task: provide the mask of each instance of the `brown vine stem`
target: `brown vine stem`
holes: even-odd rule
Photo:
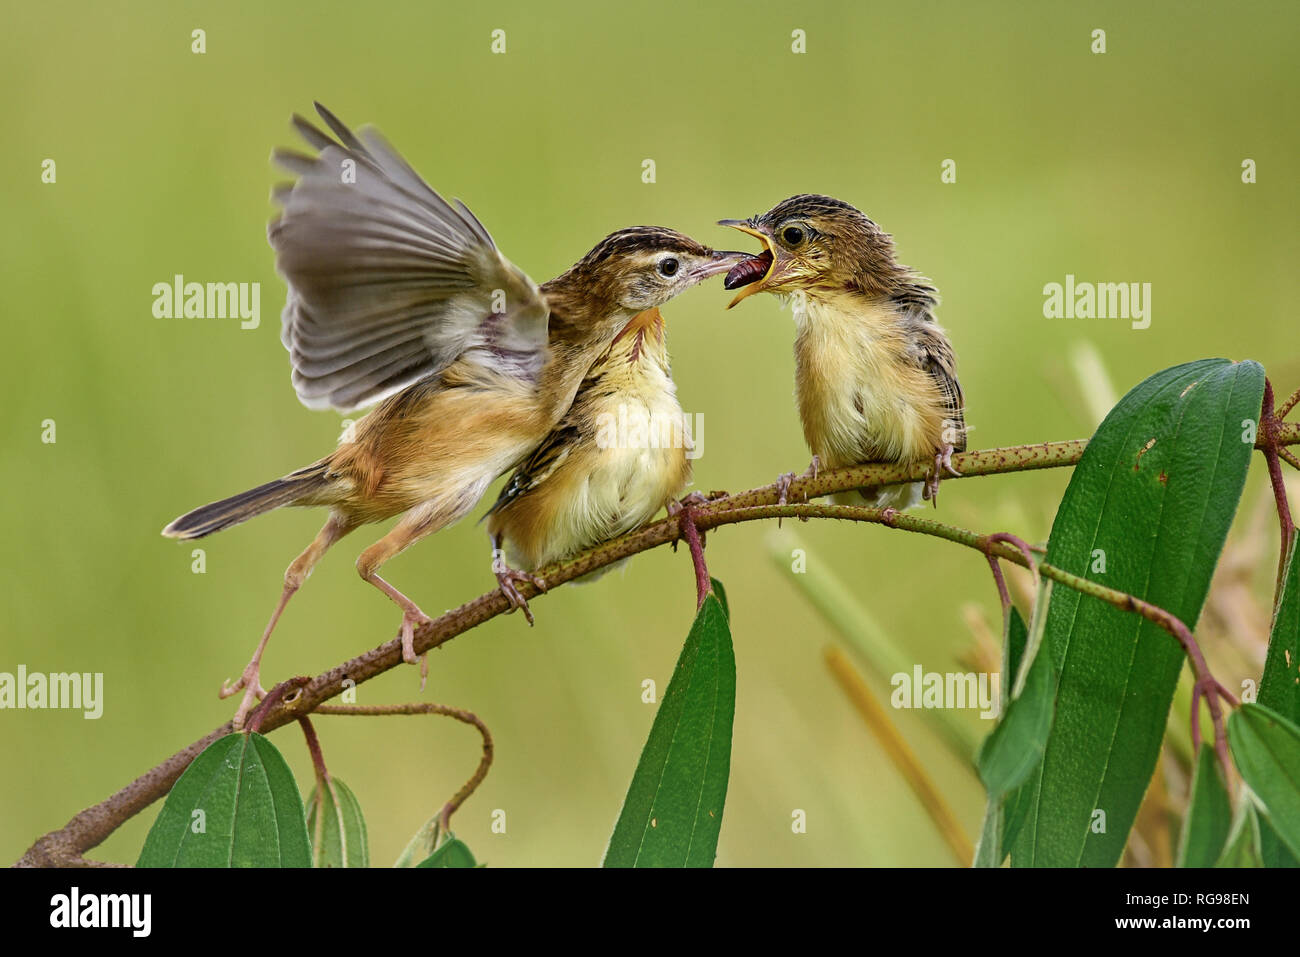
[[[166,794],[189,763],[206,747],[232,730],[229,721],[171,756],[107,798],[75,815],[66,825],[39,838],[18,862],[16,866],[58,866],[95,865],[82,857],[86,851],[102,843],[121,824]],[[392,639],[317,676],[293,700],[267,712],[261,726],[269,732],[319,708],[327,700],[402,663],[401,639]],[[949,483],[977,476],[1072,466],[1078,462],[1088,441],[1080,439],[964,452],[953,456],[953,465],[962,475],[944,480]],[[569,561],[538,570],[549,590],[602,567],[683,537],[679,516],[671,516],[589,550]],[[821,471],[815,476],[797,477],[788,488],[788,500],[805,500],[857,488],[924,480],[930,464],[912,465],[865,465]],[[511,609],[508,600],[496,589],[453,609],[415,631],[415,651],[420,655]],[[700,532],[719,525],[746,508],[775,508],[780,492],[773,483],[733,495],[721,495],[695,509],[692,516]],[[1272,437],[1278,446],[1300,445],[1300,423],[1276,423]],[[529,600],[540,594],[534,586],[525,582],[519,589]],[[1024,557],[1008,544],[1000,547],[1022,561]],[[805,509],[819,506],[781,506],[786,509]],[[797,517],[802,513],[785,511],[779,514]],[[1266,448],[1261,439],[1255,447]]]
[[[1037,562],[1033,555],[1033,547],[1018,537],[1008,533],[996,533],[987,537],[987,544],[991,545],[1002,541],[1014,545],[1021,553],[1025,560],[1025,566],[1030,570],[1034,580],[1035,595],[1037,594],[1040,583],[1040,575]],[[998,591],[1004,617],[1004,625],[1012,603],[1006,583],[997,558],[990,550],[985,550],[985,556],[991,568]]]
[[[474,792],[486,777],[492,763],[494,754],[494,743],[490,732],[485,723],[473,712],[441,704],[417,702],[393,705],[362,706],[358,705],[323,705],[315,708],[315,714],[364,716],[429,715],[447,716],[474,727],[478,730],[482,739],[482,756],[475,772],[457,792],[445,803],[436,816],[436,820],[443,833],[449,832],[450,817]]]
[[[693,517],[691,505],[682,508],[678,516],[678,521],[689,549],[695,573],[697,597],[697,611],[702,607],[707,596],[711,589],[711,581],[703,551],[703,541]]]
[[[307,747],[313,763],[318,789],[324,789],[330,785],[330,776],[324,760],[322,749],[317,734],[308,716],[304,715],[298,718],[298,722],[303,733]]]

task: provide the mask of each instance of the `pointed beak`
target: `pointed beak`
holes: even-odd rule
[[[767,235],[754,227],[750,221],[746,220],[719,220],[717,225],[733,228],[759,239],[766,245],[767,241]]]
[[[720,220],[717,225],[733,228],[759,240],[769,260],[766,270],[760,277],[744,286],[728,305],[728,309],[732,308],[744,299],[754,293],[762,291],[784,272],[784,268],[789,261],[789,257],[773,245],[768,234],[753,225],[752,221],[744,220]],[[758,256],[748,255],[747,260],[759,260]]]
[[[713,276],[728,272],[736,265],[750,258],[752,254],[741,251],[730,251],[718,250],[713,252],[709,260],[695,267],[691,273],[691,278],[695,281],[701,281]]]

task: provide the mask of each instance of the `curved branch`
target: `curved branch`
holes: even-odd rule
[[[75,815],[64,827],[40,837],[15,866],[96,866],[81,855],[104,841],[121,824],[166,794],[187,766],[209,744],[233,730],[228,721],[148,771],[105,800]],[[348,687],[365,681],[402,664],[401,639],[393,639],[316,677],[291,700],[264,714],[261,727],[268,732],[310,713]],[[948,480],[1077,465],[1088,440],[1078,439],[965,452],[953,456],[953,466],[962,474]],[[595,570],[681,538],[684,534],[677,516],[670,516],[611,542],[594,547],[570,561],[537,570],[550,590]],[[835,506],[777,505],[779,491],[774,483],[734,495],[723,495],[692,509],[692,518],[700,532],[725,524],[771,517],[815,517],[815,510]],[[857,488],[923,480],[928,476],[929,463],[914,465],[863,465],[830,470],[792,480],[787,499],[808,499]],[[415,651],[420,655],[511,609],[510,602],[496,589],[466,603],[418,629],[414,637]],[[1269,437],[1260,439],[1255,448],[1267,449],[1300,444],[1300,424],[1273,421]],[[1019,563],[1025,558],[1014,546],[976,544],[982,537],[968,532],[974,542],[959,542]],[[520,588],[527,599],[539,596],[536,587],[526,582]],[[896,518],[925,524],[931,520],[894,514]],[[1103,587],[1078,578],[1078,582],[1099,589]],[[894,528],[907,526],[883,520]],[[844,514],[819,516],[845,518]]]
[[[494,743],[490,732],[485,723],[474,712],[441,704],[416,702],[407,704],[366,706],[358,705],[321,706],[314,710],[315,714],[362,716],[434,715],[451,717],[478,730],[482,740],[482,755],[475,772],[466,782],[441,808],[434,819],[444,833],[449,831],[450,817],[473,793],[486,777],[492,763],[494,754]]]

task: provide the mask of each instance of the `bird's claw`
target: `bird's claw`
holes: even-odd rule
[[[820,459],[819,455],[814,455],[807,470],[798,476],[793,472],[785,473],[779,476],[775,485],[778,495],[778,506],[784,506],[788,504],[788,498],[791,485],[796,479],[804,480],[817,478],[820,470]],[[807,517],[801,517],[801,521],[807,521]],[[782,524],[778,518],[778,527]],[[807,501],[806,494],[803,501]]]
[[[404,609],[400,632],[402,643],[403,662],[413,665],[421,661],[421,656],[417,655],[414,649],[414,632],[417,628],[432,623],[431,619],[417,608]],[[427,659],[422,669],[423,673],[427,676]]]
[[[725,494],[706,495],[698,489],[687,494],[680,500],[670,500],[665,507],[670,517],[675,517],[688,507],[697,507],[708,504],[715,498]]]
[[[932,470],[926,479],[922,499],[933,502],[937,506],[937,496],[940,482],[945,472],[954,477],[960,477],[961,473],[952,465],[951,458],[955,448],[950,444],[946,444],[936,450]]]
[[[788,495],[790,487],[796,477],[796,473],[792,472],[788,472],[780,475],[775,484],[775,488],[778,494],[777,505],[784,506],[788,504]]]
[[[260,668],[251,662],[236,682],[224,681],[218,693],[220,699],[226,699],[243,690],[244,694],[232,720],[232,726],[235,731],[242,730],[250,713],[267,693],[261,684],[259,674]]]
[[[543,579],[530,573],[512,568],[506,562],[503,555],[494,553],[493,570],[500,591],[509,602],[512,610],[518,609],[522,611],[529,625],[533,626],[535,622],[526,598],[517,588],[517,583],[526,582],[537,588],[539,592],[546,592],[547,586]]]

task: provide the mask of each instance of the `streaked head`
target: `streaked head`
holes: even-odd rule
[[[783,201],[764,213],[745,220],[722,220],[718,224],[731,227],[759,239],[764,250],[728,276],[727,288],[745,287],[730,303],[729,308],[756,291],[786,294],[802,291],[853,289],[870,292],[883,288],[899,269],[894,258],[892,237],[856,208],[840,200],[817,194],[799,194]]]
[[[679,232],[662,227],[639,226],[620,230],[607,236],[559,280],[572,280],[568,285],[580,287],[584,297],[591,297],[611,310],[633,313],[660,306],[702,280],[728,272],[732,267],[751,257],[748,252],[716,251]]]

